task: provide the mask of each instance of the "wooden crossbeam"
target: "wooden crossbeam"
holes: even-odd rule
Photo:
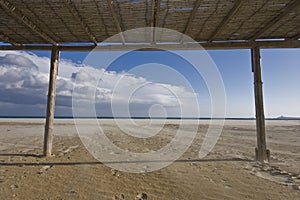
[[[214,38],[214,37],[220,33],[225,26],[237,12],[241,6],[243,0],[237,0],[234,5],[230,10],[226,16],[224,17],[222,21],[217,27],[211,35],[209,39],[208,40],[210,43]]]
[[[252,40],[260,38],[258,37],[260,36],[268,30],[279,21],[284,17],[290,13],[290,11],[291,11],[296,8],[300,5],[300,1],[299,0],[295,0],[286,6],[286,7],[280,14],[275,17],[270,21],[262,28],[256,31],[252,36],[247,39]]]
[[[290,38],[290,39],[295,40],[299,39],[300,37],[300,33],[299,33],[295,35]]]
[[[195,17],[197,12],[200,5],[203,1],[204,0],[197,0],[194,5],[192,12],[190,14],[189,18],[183,31],[183,34],[185,34],[188,30],[191,25],[193,20]]]
[[[32,22],[29,18],[22,14],[22,12],[20,11],[14,6],[9,2],[5,0],[0,0],[0,4],[1,6],[6,12],[17,20],[21,22],[28,28],[37,34],[46,41],[54,45],[58,45],[58,43],[56,42],[39,28],[37,25]]]
[[[21,45],[7,35],[2,32],[0,32],[0,40],[11,44],[14,45],[18,46]]]
[[[82,18],[72,1],[73,0],[64,0],[64,3],[75,19],[78,21],[82,28],[85,32],[95,45],[96,47],[98,44],[98,43],[95,37],[91,32],[89,28]]]
[[[261,49],[274,48],[300,48],[300,40],[282,40],[280,41],[261,41],[229,42],[212,42],[200,43],[200,46],[198,43],[190,44],[155,44],[151,45],[143,44],[119,45],[113,44],[115,45],[98,46],[96,47],[97,51],[118,51],[135,50],[144,49],[150,51],[162,49],[175,50],[214,50],[237,49],[250,49],[256,46],[260,47]],[[54,48],[51,46],[32,45],[12,46],[4,45],[0,46],[0,50],[44,50],[48,51]],[[95,46],[58,46],[57,48],[61,51],[90,51],[95,50]]]
[[[114,1],[112,0],[107,0],[108,5],[109,9],[114,21],[116,27],[121,39],[123,44],[127,43],[126,42],[124,36],[122,32],[122,28],[121,28],[119,20],[117,15],[115,11],[114,5]]]

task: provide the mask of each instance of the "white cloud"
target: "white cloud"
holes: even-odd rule
[[[180,105],[185,108],[189,108],[189,116],[195,116],[195,94],[182,87],[166,84],[150,82],[144,78],[123,72],[119,73],[102,69],[97,69],[90,66],[84,66],[73,63],[69,60],[61,60],[57,80],[57,96],[56,101],[57,107],[65,111],[60,115],[70,115],[73,90],[76,81],[76,96],[83,101],[88,100],[95,97],[97,111],[103,116],[111,116],[111,111],[110,107],[111,100],[121,110],[130,104],[131,111],[136,115],[143,116],[148,115],[148,110],[152,105],[157,104],[164,106],[170,116],[176,116],[180,115],[180,109],[177,109]],[[6,113],[0,113],[0,115],[8,115],[10,112],[15,113],[12,105],[16,105],[15,108],[22,110],[22,105],[24,105],[24,111],[29,112],[25,107],[39,105],[37,106],[45,105],[48,87],[49,73],[49,58],[45,57],[40,57],[31,53],[20,51],[4,51],[0,53],[0,103],[1,111]],[[4,108],[7,103],[10,105],[6,112]],[[57,113],[61,113],[57,108]],[[31,113],[27,113],[26,115],[31,115]],[[36,114],[36,110],[32,112]],[[178,99],[182,100],[179,103]]]

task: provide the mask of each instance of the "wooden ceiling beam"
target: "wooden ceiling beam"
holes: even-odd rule
[[[47,24],[47,22],[41,18],[33,8],[32,6],[28,5],[28,0],[20,0],[24,6],[25,7],[30,11],[33,16],[34,20],[35,18],[35,23],[38,23],[40,28],[44,30],[43,31],[47,33],[47,35],[51,35],[52,38],[56,38],[55,41],[63,41],[63,39],[59,36],[58,36],[56,31],[51,30]]]
[[[152,37],[151,44],[155,44],[156,42],[157,31],[155,27],[158,27],[159,15],[161,0],[152,0],[151,5],[151,27],[154,27],[152,33]]]
[[[1,41],[9,43],[16,46],[19,46],[22,45],[18,43],[7,35],[2,32],[0,32],[0,39]]]
[[[73,3],[72,0],[64,0],[64,3],[70,12],[73,16],[79,23],[82,28],[91,40],[95,45],[96,47],[98,44],[98,42],[95,37],[91,32],[89,28],[82,18],[82,17],[79,13],[76,7]]]
[[[232,18],[238,11],[242,4],[242,1],[244,0],[237,0],[234,5],[230,10],[226,16],[224,17],[222,21],[217,27],[211,35],[209,39],[208,40],[210,43],[214,38],[214,37],[218,35],[222,30],[225,26]]]
[[[155,17],[155,6],[156,2],[155,4],[156,0],[151,0],[151,13],[150,17],[151,15],[150,20],[150,27],[154,27],[154,25],[155,21],[154,23]]]
[[[56,42],[49,36],[45,33],[35,24],[27,17],[13,5],[9,2],[5,0],[0,0],[0,5],[6,12],[17,20],[21,22],[28,28],[37,34],[42,38],[48,43],[50,43],[56,46],[59,44]]]
[[[119,34],[123,44],[127,43],[126,42],[124,36],[122,32],[123,32],[121,26],[117,15],[115,11],[114,2],[113,0],[107,0],[108,6],[111,14],[113,18],[113,20]]]
[[[257,39],[264,33],[268,30],[279,21],[283,18],[291,12],[289,11],[291,11],[296,8],[300,5],[300,0],[294,0],[286,6],[287,7],[283,9],[283,11],[271,20],[268,22],[266,24],[263,28],[261,28],[255,32],[252,36],[247,39],[249,40],[253,40]]]
[[[155,16],[154,23],[154,27],[157,27],[158,25],[159,18],[159,14],[160,8],[161,0],[156,0]]]
[[[150,26],[152,27],[156,27],[158,24],[159,13],[161,0],[151,0],[151,4],[150,17]]]
[[[197,0],[194,5],[192,12],[190,14],[189,18],[183,31],[183,34],[185,34],[188,30],[192,23],[192,22],[194,19],[200,6],[203,1],[204,0]]]

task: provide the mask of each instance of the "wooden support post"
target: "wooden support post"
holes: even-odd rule
[[[254,47],[251,49],[252,65],[252,71],[254,74],[254,84],[255,102],[256,118],[257,140],[257,147],[255,150],[256,156],[256,160],[260,162],[269,162],[270,158],[270,153],[266,146],[265,127],[265,122],[264,109],[263,102],[262,75],[261,71],[260,54],[260,48],[258,47]]]
[[[52,150],[53,131],[54,111],[55,107],[56,87],[56,79],[58,71],[59,57],[60,53],[58,48],[57,47],[53,47],[51,54],[50,69],[49,86],[47,104],[46,119],[44,137],[44,150],[43,152],[44,156],[51,156]]]

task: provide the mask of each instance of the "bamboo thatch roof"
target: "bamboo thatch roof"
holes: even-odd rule
[[[10,43],[14,45],[31,44],[60,44],[86,42],[95,44],[104,40],[118,33],[129,29],[152,26],[173,29],[186,34],[195,40],[200,42],[204,41],[208,42],[221,41],[251,41],[259,39],[276,39],[297,40],[300,36],[300,0],[0,0],[0,41]],[[125,42],[130,42],[131,38],[124,38]]]

